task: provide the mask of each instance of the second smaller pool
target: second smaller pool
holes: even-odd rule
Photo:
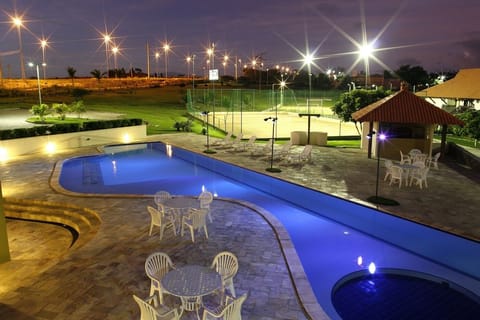
[[[455,319],[480,319],[480,299],[463,288],[453,285],[442,279],[411,272],[404,270],[380,270],[373,274],[363,272],[349,275],[338,282],[333,291],[332,298],[335,309],[343,320],[354,319],[367,319],[371,320],[378,319],[420,319],[424,320]]]

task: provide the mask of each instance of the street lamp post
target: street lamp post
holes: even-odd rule
[[[168,52],[170,48],[170,45],[167,43],[165,43],[163,47],[165,54],[165,78],[168,78]]]
[[[41,88],[40,78],[39,65],[31,62],[28,63],[29,67],[34,67],[34,65],[36,69],[36,73],[37,81],[38,91],[39,107],[43,106],[42,105],[42,101]],[[44,66],[43,62],[42,65],[43,66]]]
[[[307,67],[309,83],[308,93],[307,100],[307,113],[300,113],[299,116],[301,117],[306,116],[307,118],[307,145],[310,144],[310,136],[311,120],[311,116],[320,117],[320,114],[312,114],[310,109],[311,91],[311,75],[312,77],[311,69],[311,65],[313,61],[313,56],[309,54],[306,54],[304,58],[304,63]]]
[[[376,195],[370,197],[366,200],[372,203],[386,205],[399,205],[399,203],[394,200],[381,197],[378,196],[379,182],[380,166],[380,162],[381,144],[385,141],[387,137],[384,133],[376,133],[375,131],[371,131],[367,136],[368,139],[372,139],[373,135],[377,135],[376,141],[377,155],[376,179],[375,194]]]
[[[117,74],[117,53],[119,52],[119,48],[116,46],[115,45],[112,49],[112,52],[114,56],[114,67],[115,77],[116,79],[118,75]]]
[[[111,40],[111,39],[110,35],[106,34],[104,36],[105,50],[106,68],[106,73],[108,79],[109,77],[109,44]]]
[[[21,28],[23,25],[22,19],[19,17],[14,17],[13,19],[13,23],[17,28],[17,29],[19,44],[20,63],[21,69],[21,78],[24,79],[25,79],[25,65],[23,51],[23,45],[21,35]]]
[[[203,110],[202,115],[206,116],[206,129],[207,145],[207,149],[203,151],[204,153],[213,154],[217,152],[215,151],[210,149],[209,138],[209,115],[210,111],[204,111]]]
[[[155,78],[158,78],[159,71],[158,60],[160,56],[160,53],[159,52],[155,52],[155,61],[156,65],[155,69],[156,67],[155,72]]]
[[[278,118],[276,117],[268,117],[264,119],[264,121],[268,121],[271,120],[272,122],[272,139],[270,163],[270,167],[266,168],[266,172],[267,171],[275,173],[281,172],[281,169],[273,167],[274,150],[275,134],[275,126],[278,120]]]
[[[48,45],[48,44],[47,40],[43,39],[42,41],[41,39],[42,56],[42,60],[43,74],[43,78],[46,79],[46,67],[45,54],[46,48]]]

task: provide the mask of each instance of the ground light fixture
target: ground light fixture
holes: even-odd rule
[[[375,134],[377,138],[376,144],[377,148],[377,159],[376,178],[376,182],[375,195],[368,198],[367,199],[369,202],[380,205],[387,205],[391,206],[400,205],[397,201],[390,199],[378,196],[379,182],[380,160],[380,155],[381,145],[388,137],[383,133],[378,133],[377,135],[375,131],[371,131],[367,136],[368,139],[372,139]]]
[[[206,148],[203,152],[205,153],[212,154],[216,153],[216,151],[210,149],[209,138],[209,115],[210,111],[203,111],[201,114],[204,116],[206,116],[206,133],[207,145],[206,143],[207,150]]]
[[[265,121],[269,121],[269,119],[272,123],[272,137],[271,152],[270,163],[270,167],[266,168],[266,171],[272,172],[276,173],[281,172],[281,169],[273,167],[274,148],[275,130],[275,126],[278,120],[278,118],[276,117],[268,117],[263,120]]]

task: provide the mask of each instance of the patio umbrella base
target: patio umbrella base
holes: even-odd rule
[[[212,154],[216,153],[216,151],[209,149],[204,150],[203,152],[208,154]]]
[[[372,203],[381,205],[390,206],[398,206],[399,204],[398,202],[392,199],[385,198],[378,196],[372,196],[368,198],[367,197],[367,201]]]
[[[277,173],[281,172],[281,169],[277,168],[269,167],[270,168],[266,168],[266,171],[270,172]]]

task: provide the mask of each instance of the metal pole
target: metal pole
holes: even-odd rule
[[[38,89],[39,103],[40,108],[42,104],[41,89],[40,78],[39,71],[39,67],[37,63],[36,66],[36,71],[37,81]]]

